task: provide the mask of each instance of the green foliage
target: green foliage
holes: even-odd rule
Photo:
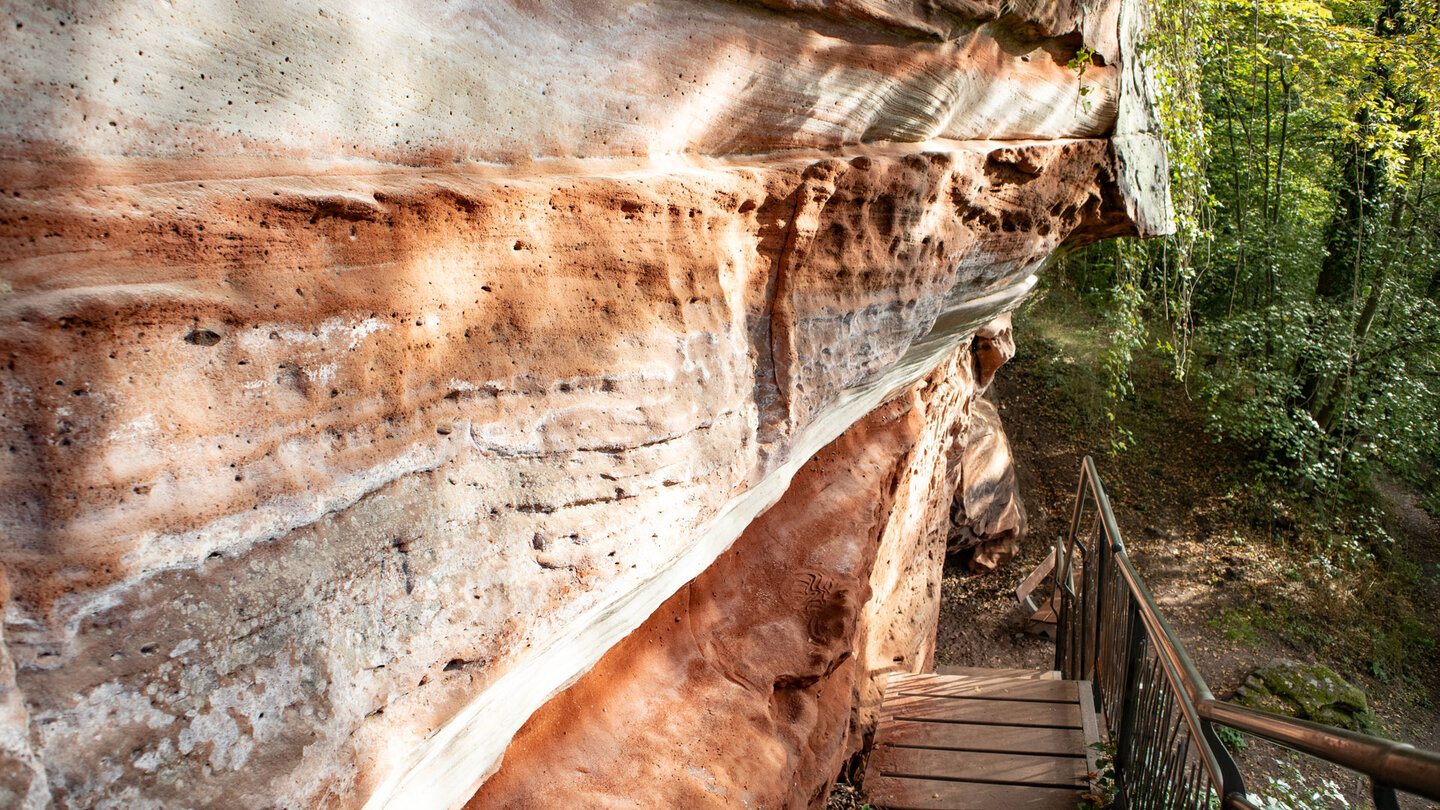
[[[1079,84],[1078,91],[1083,108],[1087,113],[1091,108],[1092,102],[1089,97],[1095,89],[1095,85],[1086,83],[1083,78],[1093,62],[1096,52],[1088,46],[1081,48],[1067,64],[1068,69],[1076,72]]]
[[[1151,4],[1151,35],[1143,47],[1148,62],[1152,67],[1158,96],[1156,102],[1166,135],[1176,232],[1162,244],[1159,257],[1147,269],[1154,282],[1146,297],[1157,304],[1169,335],[1159,344],[1173,359],[1176,378],[1184,380],[1189,368],[1194,334],[1193,299],[1199,279],[1197,258],[1212,229],[1213,205],[1208,174],[1209,150],[1208,126],[1202,89],[1204,56],[1209,46],[1207,22],[1213,14],[1210,2],[1176,2],[1169,0]]]
[[[1027,355],[1033,352],[1032,376],[1036,382],[1048,389],[1061,392],[1067,404],[1071,430],[1105,435],[1115,423],[1108,416],[1116,401],[1110,396],[1111,382],[1105,378],[1102,367],[1110,341],[1105,317],[1097,313],[1108,307],[1108,303],[1099,304],[1085,301],[1073,288],[1049,283],[1049,279],[1042,279],[1043,287],[1019,316],[1018,328],[1032,337],[1017,344],[1017,351]]]
[[[1116,748],[1109,742],[1095,742],[1088,746],[1096,752],[1096,771],[1090,775],[1091,785],[1089,790],[1082,793],[1077,806],[1077,810],[1105,810],[1114,806],[1117,793],[1115,762]]]
[[[1308,489],[1327,491],[1364,476],[1380,459],[1400,473],[1419,478],[1440,452],[1440,399],[1434,395],[1440,355],[1425,345],[1440,338],[1440,320],[1435,303],[1398,289],[1392,294],[1393,328],[1375,335],[1358,353],[1351,347],[1349,323],[1303,298],[1213,321],[1204,334],[1216,361],[1201,375],[1215,431],[1239,438],[1256,451],[1262,471],[1302,482]],[[1316,397],[1333,397],[1335,407],[1328,424],[1321,424],[1313,406]],[[1330,388],[1306,394],[1307,374],[1331,379]]]
[[[1431,490],[1425,495],[1421,505],[1424,509],[1431,513],[1432,516],[1440,516],[1440,490]]]
[[[1232,608],[1225,608],[1220,616],[1213,618],[1207,622],[1208,626],[1222,631],[1226,640],[1237,643],[1249,643],[1255,641],[1256,635],[1255,618],[1252,611]]]
[[[1297,302],[1298,312],[1269,310],[1241,313],[1209,325],[1205,335],[1216,360],[1202,375],[1203,390],[1208,402],[1210,423],[1215,432],[1235,437],[1255,452],[1261,475],[1280,474],[1300,479],[1312,488],[1334,485],[1335,459],[1325,446],[1325,434],[1302,403],[1301,382],[1293,372],[1303,360],[1326,368],[1336,362],[1335,352],[1324,338],[1303,327],[1309,311],[1303,302]]]
[[[1156,73],[1159,110],[1167,137],[1178,233],[1162,242],[1123,242],[1082,250],[1059,265],[1077,293],[1103,299],[1109,343],[1103,354],[1105,419],[1114,420],[1117,403],[1134,395],[1128,368],[1148,340],[1171,356],[1177,379],[1196,381],[1214,433],[1242,441],[1262,482],[1320,504],[1319,518],[1352,512],[1371,472],[1382,463],[1424,491],[1440,493],[1440,171],[1440,11],[1435,0],[1151,0],[1151,33],[1143,52]],[[1337,529],[1324,554],[1333,563],[1369,558],[1377,547],[1362,516]],[[1134,441],[1118,422],[1109,433],[1112,452]],[[1432,495],[1426,507],[1440,510],[1440,495]]]
[[[1106,373],[1106,395],[1110,401],[1105,411],[1107,419],[1112,423],[1116,421],[1115,403],[1135,393],[1130,371],[1136,351],[1143,346],[1146,330],[1143,314],[1144,295],[1138,282],[1145,256],[1143,247],[1131,240],[1117,240],[1113,246],[1115,260],[1114,285],[1110,291],[1111,305],[1106,308],[1109,343],[1103,357],[1103,366]],[[1133,435],[1120,424],[1112,424],[1111,456],[1133,444]]]
[[[1440,44],[1415,39],[1420,32],[1434,30],[1433,11],[1412,2],[1285,0],[1227,0],[1211,5],[1212,48],[1204,63],[1214,226],[1209,235],[1209,275],[1196,296],[1209,363],[1203,381],[1215,428],[1253,447],[1262,472],[1323,496],[1356,489],[1379,459],[1420,484],[1440,452],[1435,387],[1440,331],[1434,292],[1434,191],[1424,167],[1436,157],[1435,82],[1440,66]]]
[[[1248,744],[1247,739],[1243,733],[1235,729],[1229,727],[1216,725],[1215,728],[1216,733],[1222,743],[1231,751],[1238,751],[1245,748]]]
[[[1262,810],[1297,810],[1302,807],[1308,810],[1342,810],[1350,806],[1338,784],[1329,779],[1323,778],[1315,779],[1306,777],[1291,760],[1277,760],[1273,761],[1285,772],[1282,777],[1266,776],[1267,785],[1257,794],[1252,794],[1250,798]]]
[[[1118,416],[1121,403],[1135,396],[1131,369],[1137,355],[1145,346],[1149,332],[1145,311],[1145,296],[1138,280],[1148,259],[1148,244],[1128,238],[1090,246],[1061,261],[1058,269],[1071,283],[1045,290],[1042,305],[1029,308],[1032,321],[1027,328],[1038,329],[1044,345],[1042,380],[1049,388],[1064,388],[1085,428],[1099,432],[1108,443],[1111,456],[1130,447],[1135,439]]]
[[[1431,627],[1419,621],[1411,619],[1403,621],[1396,627],[1388,631],[1377,631],[1370,667],[1371,675],[1386,683],[1397,674],[1405,671],[1406,663],[1434,653],[1437,644]]]

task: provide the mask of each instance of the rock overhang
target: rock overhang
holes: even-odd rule
[[[765,11],[736,4],[631,4],[613,20],[579,7],[533,16],[502,4],[470,7],[472,46],[425,50],[479,73],[432,65],[404,75],[463,84],[491,103],[485,121],[435,99],[380,127],[409,86],[393,71],[345,73],[350,59],[318,38],[370,30],[415,46],[436,33],[423,5],[345,6],[284,7],[263,26],[201,24],[216,8],[193,6],[165,24],[134,8],[19,9],[6,64],[36,92],[7,94],[0,348],[4,369],[6,645],[16,676],[5,698],[26,717],[10,755],[67,802],[82,806],[120,795],[220,797],[244,794],[340,804],[412,802],[404,788],[446,775],[452,801],[495,765],[506,733],[712,560],[781,491],[792,470],[849,424],[929,370],[983,321],[1013,305],[1037,268],[1063,244],[1133,230],[1138,186],[1115,169],[1106,130],[1125,107],[1120,3],[1074,18],[984,17],[920,36],[891,18],[910,6],[876,3]],[[526,63],[517,47],[548,36],[553,55],[577,46],[617,56],[606,82],[568,84],[556,103],[486,94],[500,72],[522,87],[578,68],[557,58]],[[239,54],[220,75],[260,103],[188,108],[173,95],[190,74]],[[279,75],[311,88],[330,72],[366,89],[376,104],[329,104],[309,120]],[[693,95],[665,59],[704,61],[736,75],[720,96]],[[710,56],[654,42],[663,19],[696,22]],[[1067,63],[1080,43],[1101,53],[1088,106]],[[645,95],[635,121],[583,126],[626,97]],[[103,743],[134,754],[121,764],[83,742],[102,718],[112,725]],[[490,738],[453,763],[443,744],[479,730]],[[63,74],[90,61],[115,68],[71,87]],[[139,75],[162,92],[134,94]]]

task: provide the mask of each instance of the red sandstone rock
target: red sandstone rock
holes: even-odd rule
[[[1019,494],[1012,452],[995,406],[987,399],[975,399],[971,420],[963,439],[959,488],[952,507],[949,546],[950,551],[969,551],[968,564],[975,572],[992,570],[1013,557],[1025,535],[1027,524],[1025,511]]]
[[[993,378],[996,371],[1014,356],[1015,346],[1010,313],[1005,313],[995,320],[979,328],[976,332],[972,346],[977,384],[981,390],[987,389]]]
[[[935,631],[934,592],[943,558],[943,536],[927,529],[944,523],[950,490],[931,485],[945,477],[953,434],[963,430],[964,408],[974,390],[962,361],[969,353],[964,347],[922,382],[853,426],[803,466],[780,502],[755,521],[717,562],[663,605],[643,626],[605,655],[595,668],[533,716],[508,749],[503,765],[466,806],[471,808],[636,807],[821,807],[835,773],[867,729],[851,722],[852,690],[859,689],[872,710],[878,697],[869,680],[890,670],[919,671],[928,665]],[[896,585],[919,586],[920,595],[902,594]]]
[[[1106,207],[1103,142],[1029,147],[1047,167],[1035,180],[987,179],[984,151],[933,152],[661,175],[539,177],[523,181],[403,172],[358,177],[29,188],[5,204],[12,213],[0,353],[9,360],[3,503],[12,593],[6,634],[31,716],[46,718],[54,788],[99,798],[88,707],[159,688],[135,721],[116,724],[114,745],[162,758],[178,775],[138,767],[118,784],[178,786],[179,772],[209,764],[208,790],[262,793],[285,772],[310,774],[283,791],[329,791],[341,762],[357,778],[385,773],[375,759],[398,739],[418,739],[508,668],[514,657],[681,551],[730,496],[767,476],[799,428],[819,420],[846,390],[873,382],[935,318],[952,286],[978,290],[1012,283],[1063,239],[1124,229]],[[189,697],[230,688],[256,736],[229,729],[201,738],[212,754],[202,761],[177,740],[188,712],[228,726],[229,708]],[[251,752],[277,753],[315,733],[306,757],[252,763]],[[54,234],[44,243],[21,239],[22,226]]]
[[[859,418],[927,375],[976,328],[1016,302],[1045,258],[1064,245],[1156,226],[1143,172],[1148,132],[1115,0],[1076,21],[1073,4],[954,2],[847,2],[820,9],[707,2],[517,3],[110,4],[81,0],[60,6],[9,2],[0,40],[0,287],[0,519],[0,795],[22,806],[444,807],[472,793],[526,717],[712,563],[808,457]],[[872,672],[925,665],[945,507],[957,470],[940,449],[966,394],[931,405],[876,549],[869,586],[846,592],[851,655],[865,671],[827,687],[815,724],[773,731],[810,790],[847,744],[822,728],[863,729]],[[1081,79],[1068,62],[1082,45],[1102,54]]]
[[[994,15],[995,2],[944,3],[931,15],[921,2],[796,3],[798,13],[780,13],[741,3],[686,0],[437,3],[433,0],[326,0],[290,5],[181,4],[160,9],[83,0],[48,5],[6,0],[7,25],[0,29],[0,67],[8,81],[0,139],[30,159],[57,155],[198,158],[199,177],[212,177],[216,156],[279,154],[301,160],[362,159],[441,167],[460,159],[512,163],[530,158],[594,158],[689,154],[727,155],[894,140],[1098,137],[1108,133],[1116,116],[1120,83],[1115,1],[1096,3],[1086,18],[1079,3],[1029,0],[1001,18]],[[1086,45],[1104,55],[1080,77],[1067,64]],[[871,21],[878,15],[894,23],[877,32]]]

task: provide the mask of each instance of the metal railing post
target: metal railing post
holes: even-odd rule
[[[1400,810],[1396,790],[1392,787],[1372,778],[1371,782],[1372,794],[1375,810]]]
[[[1204,741],[1215,755],[1215,759],[1221,771],[1222,779],[1221,792],[1223,796],[1239,795],[1244,796],[1247,792],[1243,776],[1230,753],[1216,732],[1213,722],[1202,719],[1200,725]]]
[[[1129,763],[1132,751],[1137,717],[1139,695],[1138,682],[1144,656],[1144,630],[1139,611],[1132,598],[1128,605],[1127,638],[1122,713],[1116,740],[1115,767],[1121,786],[1118,797],[1121,809],[1126,805],[1125,770]]]
[[[1095,627],[1091,652],[1091,683],[1098,683],[1102,674],[1101,657],[1102,636],[1106,602],[1106,579],[1109,551],[1109,543],[1099,542],[1091,561],[1095,567],[1095,576],[1093,581],[1095,610]]]
[[[1067,639],[1069,623],[1069,596],[1061,591],[1057,607],[1056,622],[1056,645],[1054,667],[1064,677],[1069,678],[1067,647]]]
[[[1083,680],[1093,680],[1098,656],[1098,638],[1100,615],[1097,588],[1095,564],[1098,558],[1103,555],[1104,535],[1100,512],[1098,507],[1091,531],[1090,547],[1091,551],[1085,558],[1085,567],[1080,576],[1081,608],[1085,618],[1085,624],[1080,643],[1083,650],[1083,664],[1080,677]]]

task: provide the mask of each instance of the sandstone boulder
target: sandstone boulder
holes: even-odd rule
[[[1012,453],[995,405],[987,399],[977,398],[972,405],[972,415],[959,452],[960,477],[951,512],[949,542],[949,553],[963,555],[972,571],[990,571],[1013,558],[1026,533],[1027,519],[1019,492]]]
[[[989,386],[997,370],[1015,355],[1015,347],[1011,315],[1007,312],[993,321],[982,326],[976,331],[972,345],[972,354],[974,358],[975,376],[979,390],[983,393]]]

